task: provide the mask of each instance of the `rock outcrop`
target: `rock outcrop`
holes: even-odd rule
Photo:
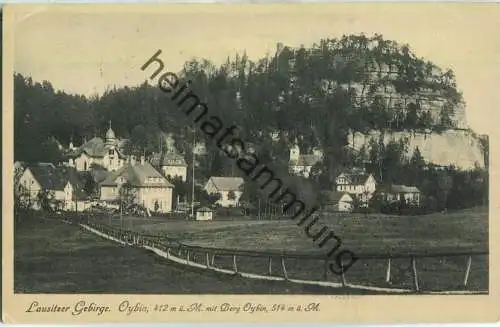
[[[476,167],[484,168],[485,166],[483,151],[480,142],[479,137],[469,130],[460,130],[448,130],[441,133],[432,132],[432,133],[415,132],[411,131],[384,132],[384,143],[386,144],[392,140],[397,140],[408,139],[408,156],[411,157],[416,147],[418,147],[423,157],[427,163],[443,166],[453,165],[457,168],[465,170],[470,170]],[[367,134],[363,134],[358,132],[354,133],[349,136],[349,145],[355,149],[359,150],[364,144],[368,150],[370,139],[379,140],[381,133],[380,131],[373,131]]]

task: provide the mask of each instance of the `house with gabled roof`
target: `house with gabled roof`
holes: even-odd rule
[[[322,152],[318,149],[314,149],[312,154],[301,154],[300,149],[298,145],[294,145],[290,150],[289,165],[289,172],[294,175],[298,175],[307,178],[309,177],[313,166],[322,161],[323,157]]]
[[[155,212],[167,213],[172,211],[172,196],[174,186],[159,172],[149,163],[143,159],[137,163],[134,162],[128,163],[117,171],[110,173],[108,177],[100,184],[100,199],[104,201],[109,201],[113,202],[122,200],[123,195],[122,188],[126,186],[131,202],[142,206],[150,211]]]
[[[347,170],[338,175],[336,179],[336,190],[339,192],[345,192],[355,196],[360,200],[362,204],[366,204],[372,197],[377,187],[377,183],[373,175],[366,173],[364,169],[360,169],[352,168],[354,169]]]
[[[187,165],[184,157],[174,151],[169,151],[162,153],[155,153],[151,156],[150,161],[151,165],[163,173],[163,175],[167,177],[170,181],[172,178],[179,177],[185,182],[187,178]]]
[[[51,163],[37,163],[39,164],[28,165],[22,174],[17,184],[17,191],[26,195],[25,201],[29,201],[29,206],[33,209],[37,210],[41,208],[39,196],[42,192],[46,192],[46,194],[50,199],[50,203],[54,209],[69,210],[73,211],[75,210],[80,211],[86,209],[89,205],[87,196],[84,190],[84,185],[77,172],[73,167],[55,166]]]
[[[79,147],[75,148],[71,142],[68,154],[68,165],[71,167],[75,167],[77,171],[86,171],[90,170],[90,166],[94,163],[99,165],[110,171],[114,171],[122,167],[129,159],[124,153],[124,147],[127,140],[119,140],[115,135],[110,123],[110,125],[106,133],[104,141],[101,137],[95,137],[90,140],[85,142]]]
[[[211,176],[205,186],[205,191],[209,194],[220,194],[220,199],[216,203],[223,207],[237,207],[242,194],[242,187],[244,183],[244,179],[240,177],[219,177]]]
[[[322,210],[329,212],[351,212],[354,208],[354,200],[350,194],[346,192],[326,191],[321,193],[322,203]]]
[[[416,186],[412,186],[391,184],[392,185],[385,186],[381,188],[379,193],[382,195],[383,199],[390,203],[397,202],[404,200],[408,204],[415,206],[419,206],[420,204],[421,192]]]

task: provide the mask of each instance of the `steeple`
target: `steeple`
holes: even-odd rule
[[[109,127],[106,133],[106,137],[105,142],[106,144],[110,144],[110,145],[115,143],[116,139],[115,134],[111,127],[111,120],[109,120]]]
[[[73,138],[73,132],[72,132],[70,137],[69,150],[73,150],[74,149]]]

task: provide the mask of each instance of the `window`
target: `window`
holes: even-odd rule
[[[108,152],[109,155],[113,155],[114,154],[114,150],[112,149],[111,148]]]
[[[87,170],[87,162],[84,162],[83,167],[85,168],[82,170]]]

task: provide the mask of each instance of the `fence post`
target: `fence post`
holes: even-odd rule
[[[416,291],[418,292],[420,290],[419,288],[418,277],[416,265],[416,261],[415,257],[412,256],[411,259],[412,271],[413,275],[413,279],[415,290]]]
[[[391,277],[391,258],[388,259],[386,274],[386,281],[387,283],[391,283],[390,279]]]
[[[285,264],[285,257],[283,256],[281,256],[281,262],[284,276],[285,280],[288,280],[288,276]]]
[[[237,264],[236,255],[233,255],[233,269],[236,275],[237,271],[238,272],[237,268]]]
[[[187,262],[189,262],[190,256],[190,251],[188,248],[187,253],[187,257],[186,258]]]
[[[463,283],[464,287],[467,286],[469,276],[470,272],[471,265],[472,261],[472,257],[470,254],[467,259],[467,263],[466,270]]]
[[[205,257],[206,255],[206,267],[209,268],[210,266],[209,257],[209,253],[207,250]]]
[[[211,266],[214,267],[214,265],[215,253],[212,253],[211,260]]]
[[[269,256],[268,263],[268,273],[270,277],[272,274],[272,258],[273,257]]]

